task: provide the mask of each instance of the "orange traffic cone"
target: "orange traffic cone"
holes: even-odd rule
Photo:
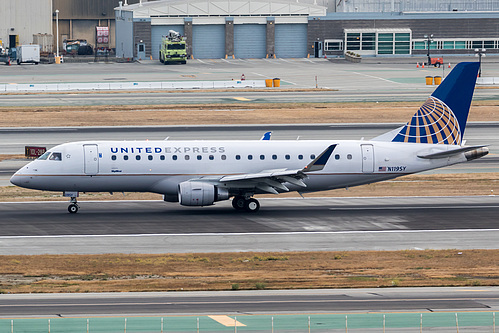
[[[449,68],[451,68],[451,64],[449,62],[448,67]]]
[[[415,67],[419,68],[419,63],[417,61],[417,66]]]
[[[423,61],[422,66],[422,68],[425,68],[424,63]]]

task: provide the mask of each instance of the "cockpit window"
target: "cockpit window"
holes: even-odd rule
[[[46,152],[42,155],[39,157],[37,158],[40,160],[46,160],[51,153],[51,152],[48,151]]]
[[[62,159],[62,154],[58,152],[55,152],[50,155],[49,160],[61,161]]]

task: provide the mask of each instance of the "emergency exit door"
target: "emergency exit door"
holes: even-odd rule
[[[86,175],[95,175],[98,173],[99,167],[98,150],[98,146],[96,145],[84,145],[84,171]]]
[[[374,154],[373,145],[369,144],[363,144],[361,145],[362,151],[362,172],[365,173],[373,173],[374,171]]]

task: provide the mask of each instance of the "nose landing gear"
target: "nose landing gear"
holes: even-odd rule
[[[71,197],[70,204],[68,207],[68,212],[72,214],[76,214],[78,211],[79,207],[77,203],[77,198],[75,197]]]
[[[248,212],[256,212],[259,210],[260,206],[259,201],[253,198],[248,198],[239,195],[234,197],[232,201],[232,205],[234,209],[239,210],[244,210]]]

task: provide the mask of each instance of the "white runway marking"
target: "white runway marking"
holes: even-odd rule
[[[85,235],[54,235],[32,236],[0,236],[0,239],[21,239],[36,238],[40,239],[47,238],[93,238],[116,237],[170,237],[174,236],[178,237],[185,236],[221,236],[225,237],[230,236],[248,236],[297,235],[328,235],[351,234],[379,234],[402,233],[418,233],[461,232],[483,232],[498,231],[499,229],[457,229],[435,230],[383,230],[361,231],[315,231],[279,232],[259,232],[237,233],[187,233],[165,234],[123,234]]]

